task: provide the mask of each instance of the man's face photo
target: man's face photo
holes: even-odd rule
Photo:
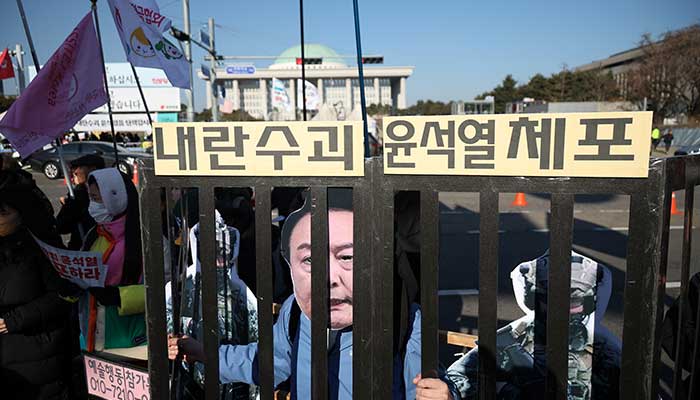
[[[330,210],[328,223],[329,229],[329,254],[330,322],[332,329],[342,329],[353,324],[353,212],[345,210]],[[291,233],[289,243],[289,259],[295,295],[297,303],[306,316],[311,318],[311,272],[312,268],[311,251],[311,216],[307,213],[297,222]]]

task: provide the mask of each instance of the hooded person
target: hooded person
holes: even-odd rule
[[[58,231],[62,234],[70,234],[70,238],[67,246],[69,250],[79,250],[82,246],[82,237],[95,226],[95,221],[90,215],[88,209],[90,200],[87,188],[87,180],[90,173],[95,170],[105,168],[105,163],[103,158],[94,154],[89,154],[73,160],[70,164],[72,179],[74,185],[73,196],[66,196],[61,198],[61,208],[56,217]]]
[[[70,379],[71,340],[68,322],[71,308],[59,298],[58,293],[62,281],[33,238],[32,234],[46,242],[60,247],[60,240],[55,232],[52,213],[45,203],[46,198],[31,180],[18,171],[0,171],[0,381],[2,385],[0,397],[11,400],[54,399],[67,399]]]
[[[283,258],[290,266],[294,293],[285,300],[273,328],[274,356],[274,381],[276,388],[288,381],[292,399],[311,399],[311,268],[311,199],[307,191],[303,206],[288,216],[281,233],[281,249]],[[328,188],[329,325],[327,329],[328,335],[328,386],[330,399],[352,400],[353,298],[353,223],[352,190],[343,188]],[[416,386],[413,380],[420,373],[421,351],[421,325],[420,310],[414,305],[405,353],[397,354],[394,360],[394,381],[386,383],[393,385],[393,399],[414,399],[416,395]],[[219,350],[219,378],[222,383],[235,382],[257,383],[257,342],[246,345],[220,345]],[[204,361],[202,344],[188,337],[169,337],[168,347],[170,360],[182,354],[187,362]]]
[[[217,209],[215,213],[215,222],[217,281],[218,332],[221,344],[242,345],[256,342],[258,338],[258,322],[257,301],[253,293],[238,275],[239,260],[241,237],[238,229],[227,224]],[[190,229],[189,240],[192,263],[187,269],[186,278],[183,284],[180,315],[181,331],[192,338],[199,339],[203,337],[203,326],[201,295],[200,223]],[[258,395],[256,387],[243,383],[231,383],[220,386],[220,399],[224,400],[255,399]],[[184,380],[184,399],[197,399],[203,397],[204,373],[203,363],[196,363],[193,367],[194,382],[190,382],[186,373],[180,375]],[[166,285],[166,310],[168,333],[174,333],[173,314],[173,299],[171,295],[171,282]],[[188,371],[189,366],[184,363],[183,368]]]
[[[88,177],[88,192],[90,197],[89,212],[97,225],[86,234],[82,250],[102,253],[102,261],[107,267],[104,287],[92,287],[80,296],[80,325],[84,347],[88,351],[106,351],[138,359],[144,359],[146,355],[146,331],[144,319],[145,305],[145,292],[143,284],[139,207],[137,192],[131,180],[114,168],[94,170]]]
[[[587,257],[572,251],[571,256],[571,294],[569,325],[568,384],[567,398],[571,400],[618,399],[621,346],[619,339],[603,326],[602,320],[612,292],[612,279],[610,271],[606,267]],[[545,349],[546,337],[546,296],[548,284],[549,251],[536,259],[521,263],[510,274],[517,304],[526,315],[497,330],[497,400],[523,399],[539,399],[544,391],[546,375]],[[476,399],[478,395],[478,346],[451,365],[447,373],[448,378],[456,384],[462,399]]]

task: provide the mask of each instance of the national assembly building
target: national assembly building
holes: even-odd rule
[[[297,104],[297,109],[301,108],[301,92],[297,86],[301,80],[301,46],[295,46],[286,50],[276,57],[262,57],[250,56],[224,57],[228,62],[218,66],[215,71],[218,102],[220,110],[227,112],[234,110],[245,111],[255,118],[269,120],[294,120],[297,116],[292,105]],[[340,120],[360,107],[360,91],[356,58],[339,55],[329,47],[316,44],[307,44],[305,48],[305,64],[307,107],[311,116],[323,108],[335,110]],[[406,80],[412,73],[414,68],[410,66],[384,66],[382,56],[368,56],[363,58],[366,103],[387,106],[397,109],[406,108]],[[244,61],[272,59],[272,63],[263,67]],[[211,107],[212,100],[211,85],[207,85],[207,108]],[[287,103],[280,102],[280,94],[282,99],[287,98]],[[200,77],[207,79],[201,72]]]

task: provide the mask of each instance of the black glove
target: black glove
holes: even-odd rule
[[[94,296],[101,305],[106,306],[121,306],[120,292],[118,287],[114,286],[105,286],[104,288],[98,287],[92,287],[88,288],[89,293]]]
[[[75,303],[83,292],[83,290],[77,285],[65,279],[60,279],[58,286],[58,296],[62,299],[71,303]]]

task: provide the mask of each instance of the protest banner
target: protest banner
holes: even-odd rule
[[[101,69],[98,44],[92,17],[89,12],[81,21],[51,57],[37,76],[13,104],[0,122],[0,129],[13,145],[21,156],[25,158],[48,143],[61,136],[92,110],[106,103],[107,99]]]
[[[90,287],[104,287],[104,283],[107,271],[107,266],[103,264],[101,254],[97,252],[93,252],[75,251],[57,248],[50,245],[33,236],[36,242],[59,275],[63,278],[72,282],[84,289]]]
[[[275,176],[362,176],[364,172],[362,121],[326,122],[233,122],[211,123],[154,123],[154,162],[156,175]]]
[[[108,0],[115,24],[128,60],[132,65],[142,67],[155,68],[163,70],[171,84],[176,87],[190,89],[190,79],[189,64],[178,47],[168,40],[163,34],[169,30],[171,23],[170,19],[161,14],[156,2],[152,0]]]
[[[648,169],[652,112],[600,112],[596,113],[532,114],[389,117],[384,118],[384,173],[389,174],[430,175],[474,175],[580,177],[648,177]]]
[[[124,366],[110,362],[85,354],[84,357],[88,394],[109,400],[150,400],[150,384],[148,372]]]
[[[115,114],[113,120],[115,132],[149,132],[151,128],[149,121],[148,116],[144,114]],[[110,125],[109,116],[106,114],[88,114],[75,124],[74,130],[81,132],[100,131],[110,131]],[[152,113],[152,118],[160,117]]]

